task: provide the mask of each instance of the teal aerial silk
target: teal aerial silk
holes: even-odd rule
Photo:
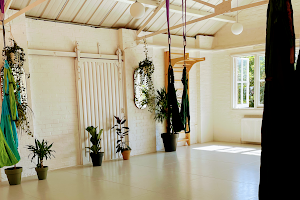
[[[180,112],[182,123],[184,126],[185,133],[190,133],[190,121],[189,104],[188,89],[188,81],[187,76],[186,67],[184,67],[183,72],[182,80],[181,80],[183,84],[183,90],[181,106],[181,110]]]
[[[16,98],[14,92],[16,86],[12,72],[10,67],[5,60],[4,69],[3,90],[4,96],[2,104],[2,109],[0,127],[1,127],[0,134],[0,168],[4,166],[11,166],[17,164],[20,160],[20,156],[18,152],[18,139],[17,134],[16,125],[14,121],[18,119],[18,115],[16,102]]]

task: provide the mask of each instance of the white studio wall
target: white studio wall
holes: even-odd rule
[[[129,139],[132,156],[154,152],[163,149],[162,141],[160,134],[165,132],[165,125],[155,122],[151,113],[147,109],[141,110],[134,105],[133,76],[134,70],[145,57],[143,44],[138,44],[135,40],[137,31],[126,29],[110,29],[98,28],[30,19],[22,15],[11,22],[7,27],[7,40],[10,36],[10,30],[14,38],[20,46],[24,48],[26,55],[25,69],[31,74],[31,78],[27,80],[27,88],[29,105],[33,108],[34,115],[32,127],[35,137],[53,142],[57,157],[45,162],[53,169],[64,168],[80,164],[79,126],[75,69],[75,57],[28,55],[31,49],[41,50],[71,52],[75,53],[76,41],[80,46],[80,51],[86,53],[115,55],[118,48],[122,49],[124,77],[124,115],[127,119],[130,130]],[[224,49],[241,45],[259,45],[264,43],[265,23],[265,6],[260,6],[256,12],[256,19],[252,22],[251,9],[243,11],[239,15],[240,22],[244,24],[244,31],[238,36],[233,35],[230,29],[231,24],[225,26],[214,36],[196,36],[196,38],[188,37],[187,42],[187,47],[191,57],[205,57],[206,60],[195,65],[190,72],[190,86],[191,134],[191,144],[215,141],[240,142],[241,132],[241,119],[246,115],[262,115],[262,110],[232,109],[231,93],[232,83],[232,62],[231,55],[240,52],[249,52],[258,50],[252,46],[234,49]],[[164,33],[148,39],[148,55],[153,61],[155,68],[153,79],[156,90],[164,86],[164,52],[166,51],[167,37]],[[18,165],[23,166],[22,176],[27,176],[35,174],[33,165],[27,157],[29,152],[23,146],[34,143],[34,139],[26,135],[20,135],[20,152],[22,159]],[[174,52],[182,52],[182,36],[172,36]],[[0,179],[5,181],[6,177],[1,169]],[[300,6],[300,3],[293,3],[294,7]],[[296,22],[294,30],[298,30]]]

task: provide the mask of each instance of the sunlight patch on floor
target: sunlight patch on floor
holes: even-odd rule
[[[213,151],[229,153],[239,153],[249,155],[253,155],[260,156],[261,154],[261,150],[259,150],[252,148],[239,147],[223,146],[215,145],[212,145],[203,147],[192,148],[196,150]]]

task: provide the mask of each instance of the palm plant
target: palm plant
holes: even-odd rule
[[[91,137],[90,140],[92,144],[92,146],[90,147],[85,147],[91,150],[93,154],[99,154],[101,149],[101,137],[103,130],[103,129],[100,130],[98,134],[97,133],[97,127],[90,126],[85,129],[90,133]]]
[[[36,156],[38,160],[37,167],[38,168],[44,168],[43,161],[45,157],[46,161],[49,157],[50,160],[51,156],[56,157],[51,153],[56,151],[50,149],[52,148],[53,143],[49,145],[48,146],[48,142],[43,139],[41,143],[39,140],[35,139],[35,145],[27,145],[27,149],[32,152],[28,157],[33,154],[32,159],[31,157],[31,162]]]

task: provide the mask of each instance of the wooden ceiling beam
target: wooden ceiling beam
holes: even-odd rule
[[[186,10],[186,14],[191,16],[198,17],[198,18],[201,17],[211,14],[211,13],[206,11],[195,9],[187,8]],[[213,18],[212,19],[214,20],[226,22],[235,23],[236,21],[235,17],[232,17],[223,15],[221,16],[216,16]],[[157,1],[147,0],[139,0],[138,2],[142,3],[145,7],[148,7],[155,8],[158,6],[156,2]],[[171,14],[173,12],[175,13],[182,14],[182,7],[177,5],[172,5],[170,2],[170,10]],[[128,3],[132,4],[137,0],[116,0],[116,1]],[[161,10],[166,10],[166,8],[162,7]]]
[[[188,25],[201,21],[208,19],[210,19],[218,15],[220,15],[229,12],[233,12],[246,9],[251,8],[258,6],[263,5],[268,3],[268,0],[264,0],[266,1],[262,1],[246,5],[238,7],[232,9],[231,6],[231,1],[225,1],[217,5],[215,9],[215,13],[210,14],[203,17],[199,18],[186,22],[186,25]],[[140,40],[157,35],[162,33],[166,33],[168,30],[167,28],[141,37],[137,37],[136,41],[137,40]],[[181,27],[185,24],[183,23],[170,27],[170,30],[173,30]]]
[[[39,17],[41,18],[43,15],[49,4],[51,0],[48,0],[48,1],[45,7]]]
[[[5,5],[4,12],[5,14],[6,12],[10,7],[12,3],[13,0],[8,0]]]
[[[32,9],[42,3],[46,1],[47,0],[38,0],[28,6],[22,9],[10,17],[5,20],[4,19],[4,24],[6,24],[19,16]]]
[[[103,0],[102,0],[97,7],[93,13],[87,21],[86,24],[88,24],[91,19],[95,14],[99,8],[100,6],[103,2]]]
[[[66,0],[66,1],[63,7],[60,11],[59,13],[55,19],[56,20],[58,20],[62,13],[66,7],[70,0]]]
[[[119,2],[115,2],[113,6],[108,12],[101,22],[100,22],[99,26],[101,26],[106,19],[115,7],[118,3]]]
[[[200,0],[192,0],[195,1],[204,5],[214,8],[217,6],[212,4],[211,4],[207,2]]]
[[[157,7],[153,13],[148,19],[141,27],[137,32],[137,35],[142,31],[153,18],[159,11],[166,3],[166,0],[162,0],[164,1]]]
[[[129,8],[130,6],[129,4],[128,6],[120,16],[114,23],[112,26],[113,28],[115,26],[120,19]]]
[[[87,1],[87,0],[84,1],[84,2],[74,17],[71,22],[74,22],[75,18],[77,17],[79,13],[82,9]]]

